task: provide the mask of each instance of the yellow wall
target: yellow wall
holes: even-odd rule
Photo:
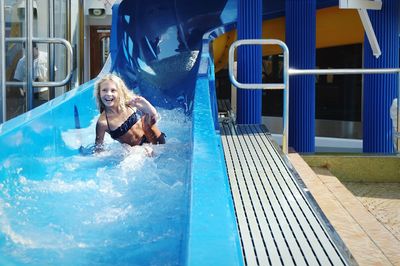
[[[337,7],[331,7],[329,8],[321,9],[317,10],[316,23],[316,47],[319,48],[336,46],[359,43],[363,43],[364,33],[362,24],[356,10],[348,9],[340,9]],[[228,61],[228,51],[230,46],[237,38],[236,30],[226,33],[217,38],[213,43],[213,48],[216,72],[225,67]],[[262,34],[262,38],[267,39],[279,39],[285,42],[285,18],[283,17],[269,20],[263,22]],[[276,46],[263,46],[263,55],[267,55],[280,53],[281,49]]]

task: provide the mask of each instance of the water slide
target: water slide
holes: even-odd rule
[[[241,265],[243,261],[219,136],[215,134],[216,115],[213,66],[207,43],[219,32],[236,20],[236,1],[137,1],[118,1],[113,8],[111,47],[111,57],[100,75],[109,72],[118,73],[134,91],[146,97],[157,107],[161,118],[157,125],[167,134],[167,145],[127,147],[106,137],[106,152],[92,155],[91,150],[94,140],[94,126],[98,113],[93,96],[94,79],[47,103],[0,126],[0,265]],[[154,156],[147,156],[149,148],[153,150]]]
[[[156,106],[160,115],[158,126],[167,134],[167,145],[126,146],[107,138],[105,151],[96,155],[90,151],[94,141],[95,122],[99,114],[93,96],[94,79],[43,105],[0,126],[0,265],[242,265],[244,261],[224,160],[221,139],[216,130],[218,125],[211,40],[234,27],[237,11],[235,0],[186,1],[182,0],[127,0],[116,2],[113,7],[111,39],[111,55],[100,76],[110,72],[120,75],[131,89],[144,96]],[[281,16],[284,8],[282,1],[277,1],[264,10],[264,15]],[[147,156],[150,148],[154,156]]]

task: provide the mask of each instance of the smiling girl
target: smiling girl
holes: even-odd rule
[[[114,139],[132,146],[141,145],[145,143],[160,144],[165,144],[165,135],[157,128],[156,124],[157,110],[145,98],[133,94],[126,86],[122,79],[113,74],[107,74],[98,81],[95,85],[95,97],[100,113],[96,126],[96,140],[95,138],[96,151],[101,151],[106,131]]]

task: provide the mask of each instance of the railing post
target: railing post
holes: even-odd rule
[[[5,60],[5,27],[4,8],[5,8],[4,4],[4,0],[0,0],[0,54],[0,124],[6,121],[6,81]]]
[[[26,0],[25,16],[26,34],[26,38],[27,42],[25,44],[25,58],[28,60],[25,60],[27,77],[27,110],[33,109],[33,89],[32,85],[33,79],[33,55],[32,53],[33,45],[32,41],[33,37],[33,0]]]

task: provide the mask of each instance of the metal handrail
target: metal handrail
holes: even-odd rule
[[[280,40],[274,39],[247,39],[243,40],[238,40],[232,43],[229,50],[229,76],[232,83],[235,87],[243,89],[284,89],[283,95],[283,128],[282,149],[285,154],[288,154],[289,123],[288,117],[289,113],[289,78],[288,80],[289,72],[289,50],[285,43]],[[241,45],[277,45],[281,47],[283,51],[283,58],[284,62],[283,67],[283,83],[259,83],[261,84],[253,83],[249,83],[245,84],[239,82],[235,79],[233,66],[234,64],[234,54],[236,47]]]
[[[387,74],[394,73],[398,74],[399,80],[398,88],[397,123],[397,131],[394,137],[398,138],[397,145],[398,152],[400,149],[400,83],[400,68],[370,69],[295,69],[289,68],[289,50],[285,43],[279,40],[273,39],[247,39],[245,40],[240,40],[233,42],[229,50],[229,76],[232,83],[235,87],[243,89],[283,89],[284,91],[283,129],[282,150],[286,155],[288,152],[288,133],[289,95],[289,76],[302,75],[323,75],[332,74],[339,75],[362,74]],[[234,64],[234,54],[236,47],[241,45],[278,45],[282,48],[284,64],[283,69],[283,84],[278,83],[274,84],[262,83],[258,84],[248,83],[244,84],[239,82],[235,79],[233,66]]]
[[[400,96],[400,68],[393,68],[371,69],[295,69],[289,68],[289,75],[323,75],[332,74],[339,75],[362,74],[390,74],[390,73],[398,75],[398,79],[397,104],[397,127],[394,138],[397,138],[396,144],[398,153],[400,150],[400,104],[399,100]]]
[[[67,55],[67,74],[65,78],[61,81],[39,82],[32,82],[32,87],[57,87],[66,85],[70,80],[72,76],[73,65],[72,64],[73,50],[71,44],[67,40],[60,38],[32,38],[32,42],[40,43],[44,43],[61,44],[65,46],[68,52]],[[26,38],[15,37],[13,38],[6,38],[6,42],[20,42],[22,43],[26,41]],[[8,82],[5,84],[12,86],[17,86],[26,85],[28,82]]]
[[[6,119],[6,92],[5,85],[6,81],[5,60],[5,55],[4,57],[5,51],[5,31],[4,4],[4,0],[0,0],[0,54],[0,109],[0,124],[4,122]]]
[[[33,17],[32,12],[33,0],[25,0],[25,15],[26,37],[12,38],[5,38],[4,29],[5,22],[4,13],[4,0],[0,0],[0,51],[1,55],[0,68],[0,101],[1,105],[0,116],[0,123],[6,121],[6,86],[26,86],[28,91],[27,96],[27,109],[29,110],[33,108],[33,87],[53,87],[64,86],[71,80],[73,67],[72,61],[73,55],[72,45],[66,40],[61,38],[33,38],[33,31],[32,27],[33,23]],[[64,45],[67,50],[67,71],[66,76],[62,81],[38,82],[33,81],[33,70],[32,68],[33,60],[31,51],[33,42],[57,44],[56,43]],[[5,52],[6,42],[15,42],[26,43],[25,47],[26,49],[25,53],[26,59],[26,67],[27,80],[20,82],[6,81],[5,66],[5,58],[4,54]],[[50,81],[51,77],[52,71],[50,74]],[[49,66],[52,66],[51,61]]]
[[[331,74],[340,75],[361,74],[383,74],[394,73],[398,73],[400,72],[400,68],[396,68],[374,69],[294,69],[290,68],[289,71],[289,75],[327,75]]]

